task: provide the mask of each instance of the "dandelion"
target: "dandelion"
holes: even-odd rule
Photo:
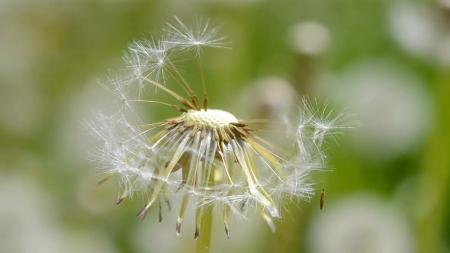
[[[219,47],[219,39],[215,38],[216,29],[205,25],[193,31],[176,18],[177,26],[169,24],[166,30],[172,31],[164,38],[156,42],[137,42],[132,44],[125,59],[128,65],[123,76],[114,80],[112,89],[120,103],[131,106],[120,106],[111,114],[100,113],[89,125],[91,131],[101,143],[95,157],[99,165],[108,175],[105,180],[113,176],[117,177],[123,189],[116,203],[120,203],[134,194],[141,193],[146,197],[146,203],[137,216],[144,218],[152,206],[159,208],[159,221],[163,218],[163,206],[172,207],[170,199],[175,196],[180,196],[180,201],[175,227],[177,235],[181,233],[181,228],[188,207],[194,207],[196,220],[195,239],[201,235],[203,220],[208,219],[213,209],[222,215],[226,236],[230,236],[229,221],[233,214],[244,215],[255,209],[271,228],[275,230],[274,218],[280,218],[282,213],[280,207],[286,199],[309,199],[313,193],[312,183],[308,179],[311,172],[324,167],[324,156],[321,150],[325,137],[341,126],[339,117],[333,119],[331,110],[312,108],[316,105],[303,100],[303,111],[299,120],[295,123],[286,124],[278,122],[272,122],[280,136],[285,134],[291,142],[282,147],[275,147],[275,141],[265,140],[258,132],[258,120],[243,120],[224,110],[209,108],[207,95],[205,93],[202,102],[172,62],[170,57],[186,50],[187,46],[200,47]],[[173,108],[177,115],[172,118],[152,123],[145,122],[135,109],[134,104],[155,104]],[[176,103],[145,99],[141,90],[147,86],[152,87],[171,96]],[[166,80],[167,86],[157,80],[156,72],[163,68],[170,69]],[[186,95],[179,95],[168,83],[179,85]],[[157,68],[155,59],[162,59],[161,66]],[[168,42],[167,37],[176,39]]]
[[[322,213],[313,218],[309,233],[310,240],[309,247],[311,252],[324,253],[344,253],[375,252],[392,253],[415,252],[414,247],[415,242],[404,214],[393,204],[376,196],[363,193],[360,194],[343,198],[337,203],[331,203],[330,207],[327,212]]]
[[[331,38],[328,30],[325,26],[317,22],[311,21],[294,24],[290,29],[290,34],[289,42],[293,50],[298,53],[311,56],[317,56],[322,54],[328,49],[330,42]]]

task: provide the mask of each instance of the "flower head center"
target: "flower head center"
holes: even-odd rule
[[[202,110],[196,111],[198,110],[190,110],[184,114],[185,120],[188,125],[193,125],[215,129],[228,127],[232,123],[238,123],[238,119],[232,114],[223,110],[213,109]]]

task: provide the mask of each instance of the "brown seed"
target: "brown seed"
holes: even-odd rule
[[[101,185],[105,182],[109,180],[111,178],[112,178],[113,175],[109,175],[101,179],[97,182],[97,186]]]
[[[163,219],[162,212],[161,200],[160,202],[159,200],[159,208],[158,219],[159,223],[161,223]]]
[[[179,236],[181,232],[181,221],[177,220],[176,223],[176,232],[177,236]]]
[[[144,220],[148,212],[149,208],[148,206],[145,206],[137,215],[138,218],[142,220]]]
[[[169,211],[171,210],[171,203],[169,199],[169,198],[166,197],[165,199],[166,205]]]
[[[227,239],[230,239],[230,232],[227,224],[225,224],[225,231]]]
[[[320,195],[320,210],[323,210],[324,204],[325,192],[323,188]]]
[[[198,239],[199,235],[199,228],[200,227],[196,226],[194,237],[194,239]]]
[[[123,197],[118,198],[115,204],[118,205],[122,203],[125,198],[126,197],[121,196]]]

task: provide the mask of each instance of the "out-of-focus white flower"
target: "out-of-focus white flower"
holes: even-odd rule
[[[450,66],[450,31],[446,19],[438,10],[424,4],[406,3],[398,3],[392,6],[389,16],[389,21],[391,33],[393,37],[405,50],[414,55],[425,59],[430,62],[440,64],[444,66]],[[441,1],[441,5],[444,9],[447,1]]]
[[[360,195],[344,199],[330,205],[328,209],[321,213],[314,219],[310,225],[310,248],[313,253],[359,253],[363,252],[368,253],[409,253],[414,252],[414,241],[407,223],[402,213],[388,203],[369,195]]]
[[[49,198],[40,187],[25,177],[17,175],[13,176],[9,175],[0,175],[0,252],[17,253],[56,253],[65,252],[69,253],[84,252],[100,253],[105,252],[113,253],[116,252],[114,247],[108,239],[102,236],[100,232],[90,231],[88,238],[82,234],[76,235],[64,229],[55,218],[56,217]]]
[[[37,186],[29,182],[29,180],[20,177],[16,178],[9,176],[2,175],[0,181],[0,252],[12,252],[17,253],[34,252],[38,253],[51,252],[51,253],[58,252],[62,248],[60,236],[54,230],[54,226],[50,217],[51,213],[47,204],[48,201]]]
[[[450,10],[450,0],[439,0],[439,5],[445,9]]]
[[[330,42],[330,36],[327,28],[323,25],[316,22],[310,21],[308,22],[304,22],[298,23],[291,27],[289,35],[289,42],[291,46],[296,52],[307,55],[318,55],[322,53],[328,49]]]
[[[360,127],[355,130],[361,149],[366,151],[371,156],[375,153],[389,158],[403,153],[413,148],[423,140],[430,127],[433,116],[429,95],[416,75],[389,61],[375,60],[367,62],[356,63],[335,76],[331,77],[324,91],[339,104],[355,112],[360,123]]]
[[[282,78],[274,76],[270,76],[257,80],[250,86],[243,91],[239,99],[239,109],[248,116],[256,118],[268,118],[285,121],[284,118],[288,116],[295,103],[296,97],[296,92],[289,82]]]
[[[176,228],[177,233],[181,233],[181,226],[189,206],[195,207],[196,227],[195,237],[199,236],[199,228],[206,207],[213,206],[222,209],[223,221],[227,235],[229,231],[229,220],[232,213],[243,215],[248,207],[254,207],[274,231],[273,219],[281,216],[279,205],[285,198],[309,198],[313,192],[308,177],[310,172],[323,167],[325,157],[321,149],[325,138],[339,128],[341,116],[333,117],[332,111],[304,100],[302,106],[301,114],[294,127],[284,129],[281,125],[277,130],[280,134],[290,135],[289,142],[278,149],[286,152],[276,152],[272,141],[265,141],[255,133],[251,121],[240,120],[230,113],[222,110],[209,108],[206,93],[201,102],[191,87],[171,62],[170,57],[190,47],[196,47],[194,53],[200,57],[200,47],[221,47],[221,39],[216,38],[216,29],[205,24],[196,29],[189,28],[176,18],[177,25],[168,24],[169,34],[154,45],[169,44],[163,48],[166,61],[171,69],[173,75],[165,82],[178,84],[186,95],[180,95],[167,85],[159,83],[156,76],[143,74],[140,63],[129,65],[128,71],[115,78],[108,90],[118,98],[117,111],[111,114],[99,113],[94,121],[88,124],[91,131],[101,144],[96,155],[95,159],[108,176],[117,176],[123,188],[118,204],[135,193],[143,193],[148,201],[137,216],[144,218],[151,206],[158,205],[161,214],[163,204],[169,204],[169,200],[174,194],[180,198],[181,202],[177,217]],[[153,123],[146,123],[134,108],[135,103],[167,106],[174,109],[179,115],[168,119]],[[145,99],[141,90],[147,86],[158,89],[173,98],[174,103]],[[138,54],[142,63],[154,57],[153,53],[146,54],[147,47],[142,47],[140,43],[134,43],[128,51],[131,58]]]

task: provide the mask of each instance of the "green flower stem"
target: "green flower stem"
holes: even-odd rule
[[[209,206],[204,209],[204,212],[201,223],[199,237],[196,244],[196,252],[199,253],[208,253],[210,252],[211,240],[212,228],[213,206]]]
[[[448,129],[450,129],[450,100],[447,98],[450,93],[450,73],[447,72],[437,77],[436,104],[436,125],[424,158],[424,166],[417,204],[418,204],[417,216],[418,246],[418,252],[442,252],[443,248],[442,237],[444,227],[443,223],[448,212],[448,193],[447,189],[450,177],[449,167],[450,163],[449,152],[450,154],[450,135]]]
[[[199,237],[197,240],[196,247],[196,252],[199,253],[208,253],[210,252],[212,232],[213,209],[213,205],[209,205],[205,207],[204,207],[200,226]],[[215,171],[216,167],[213,167],[209,176],[208,183],[209,185],[213,185],[215,184],[214,179]]]

